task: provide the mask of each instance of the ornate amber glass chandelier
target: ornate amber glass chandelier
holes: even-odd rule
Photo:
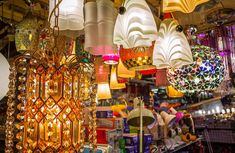
[[[84,108],[89,107],[88,119],[89,117],[89,133],[88,140],[91,148],[96,149],[96,96],[95,71],[92,57],[88,60],[91,62],[84,62],[84,56],[70,53],[70,54],[63,49],[57,47],[58,38],[59,34],[57,30],[59,30],[57,23],[52,30],[49,31],[47,47],[36,50],[34,54],[41,54],[40,58],[29,57],[24,55],[17,58],[11,68],[8,97],[8,103],[6,127],[6,152],[13,152],[14,124],[16,125],[17,132],[16,137],[18,141],[16,148],[21,152],[33,152],[37,153],[48,152],[58,152],[62,153],[69,152],[83,152],[85,141],[85,128],[84,123],[85,117]],[[13,108],[17,106],[18,112]],[[54,10],[58,9],[59,3]],[[13,116],[17,112],[16,118]],[[16,119],[16,124],[14,123]]]

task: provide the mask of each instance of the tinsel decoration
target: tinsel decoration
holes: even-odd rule
[[[178,69],[169,69],[167,75],[169,81],[173,86],[176,89],[184,93],[190,93],[204,91],[210,91],[216,89],[220,84],[223,80],[224,74],[224,68],[222,59],[217,52],[215,52],[212,48],[205,46],[193,46],[192,49],[194,63],[190,65],[184,66]]]

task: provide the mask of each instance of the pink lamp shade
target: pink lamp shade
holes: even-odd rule
[[[102,58],[105,64],[114,65],[118,64],[119,60],[119,55],[117,54],[106,54],[102,56]]]
[[[182,118],[183,120],[184,114],[183,112],[178,112],[172,107],[171,106],[170,110],[172,114],[176,116],[176,120],[175,120],[177,124]]]

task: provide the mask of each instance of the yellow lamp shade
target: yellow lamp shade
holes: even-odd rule
[[[123,64],[120,58],[119,60],[119,65],[118,63],[117,73],[118,77],[125,78],[134,78],[135,76],[135,71],[131,71],[126,68]]]
[[[99,100],[102,99],[111,99],[112,98],[111,95],[110,88],[108,83],[99,83],[98,86],[97,92],[97,96]]]
[[[197,6],[201,4],[210,1],[208,0],[164,0],[163,3],[163,11],[164,13],[169,12],[180,11],[184,13],[189,13],[193,12],[193,11],[196,7]]]
[[[125,83],[118,83],[117,78],[117,74],[116,67],[114,66],[112,66],[110,80],[110,89],[121,89],[126,88],[126,87]]]
[[[172,98],[174,98],[183,97],[183,93],[177,90],[172,86],[171,85],[167,87],[167,95]]]

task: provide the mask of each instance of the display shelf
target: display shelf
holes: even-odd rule
[[[198,138],[197,140],[189,142],[189,143],[178,146],[179,147],[174,148],[174,150],[168,150],[161,153],[176,153],[177,151],[181,151],[180,150],[185,148],[191,145],[196,143],[197,142],[201,141],[202,139],[203,138]]]

